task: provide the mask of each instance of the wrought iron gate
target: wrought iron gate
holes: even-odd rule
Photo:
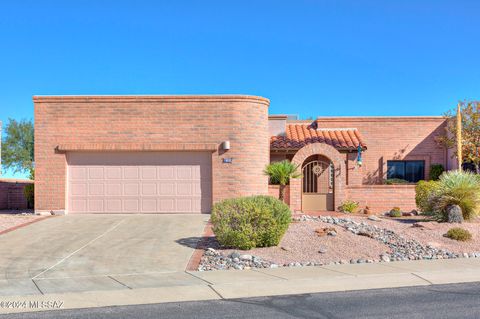
[[[302,169],[303,176],[302,185],[302,210],[309,211],[334,210],[334,203],[333,199],[334,189],[334,176],[333,163],[324,161],[314,160],[305,164]]]

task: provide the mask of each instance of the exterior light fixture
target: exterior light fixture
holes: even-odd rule
[[[225,149],[225,151],[230,149],[230,141],[224,141],[223,143],[222,141],[221,147],[224,151]]]
[[[359,143],[357,150],[357,164],[360,168],[361,167],[363,163],[362,160],[362,148],[360,144]]]

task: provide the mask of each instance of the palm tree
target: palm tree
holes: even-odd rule
[[[289,184],[290,178],[298,178],[302,176],[302,174],[298,172],[298,165],[295,165],[288,160],[283,160],[283,161],[271,163],[272,164],[267,165],[264,171],[265,175],[269,176],[271,184],[276,184],[280,185],[279,190],[279,200],[283,201],[285,196],[285,185]]]

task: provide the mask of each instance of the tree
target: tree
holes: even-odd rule
[[[10,118],[4,129],[4,134],[1,147],[2,164],[7,169],[11,169],[14,173],[21,172],[23,173],[32,171],[34,162],[34,128],[31,120],[24,120],[18,121]]]
[[[271,164],[267,165],[264,171],[265,174],[270,177],[270,181],[272,184],[276,184],[280,185],[279,190],[279,200],[283,201],[285,196],[285,187],[289,182],[291,178],[298,178],[302,176],[298,171],[298,167],[287,160],[283,160],[285,161],[271,163]]]
[[[472,163],[475,167],[477,174],[480,174],[480,106],[480,102],[476,101],[470,101],[466,102],[460,102],[461,128],[461,162],[465,162]],[[438,137],[437,140],[441,145],[447,148],[454,148],[457,144],[457,125],[456,121],[457,117],[454,110],[453,110],[446,113],[445,115],[448,119],[446,129],[446,134]],[[455,156],[458,156],[458,151],[455,151]]]

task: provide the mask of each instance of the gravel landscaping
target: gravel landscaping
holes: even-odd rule
[[[30,222],[43,217],[41,216],[35,215],[32,213],[27,211],[25,212],[20,212],[16,211],[14,212],[0,212],[0,232],[2,232],[13,227],[18,226],[22,224]]]
[[[256,268],[322,265],[344,263],[362,263],[385,262],[405,260],[436,259],[467,257],[480,257],[480,222],[453,224],[421,221],[424,219],[391,219],[387,218],[348,216],[343,217],[319,216],[303,216],[295,218],[278,247],[258,248],[247,251],[241,251],[221,248],[213,238],[209,243],[197,270],[243,269]],[[458,225],[472,232],[473,240],[466,242],[459,242],[443,237],[447,230]]]

